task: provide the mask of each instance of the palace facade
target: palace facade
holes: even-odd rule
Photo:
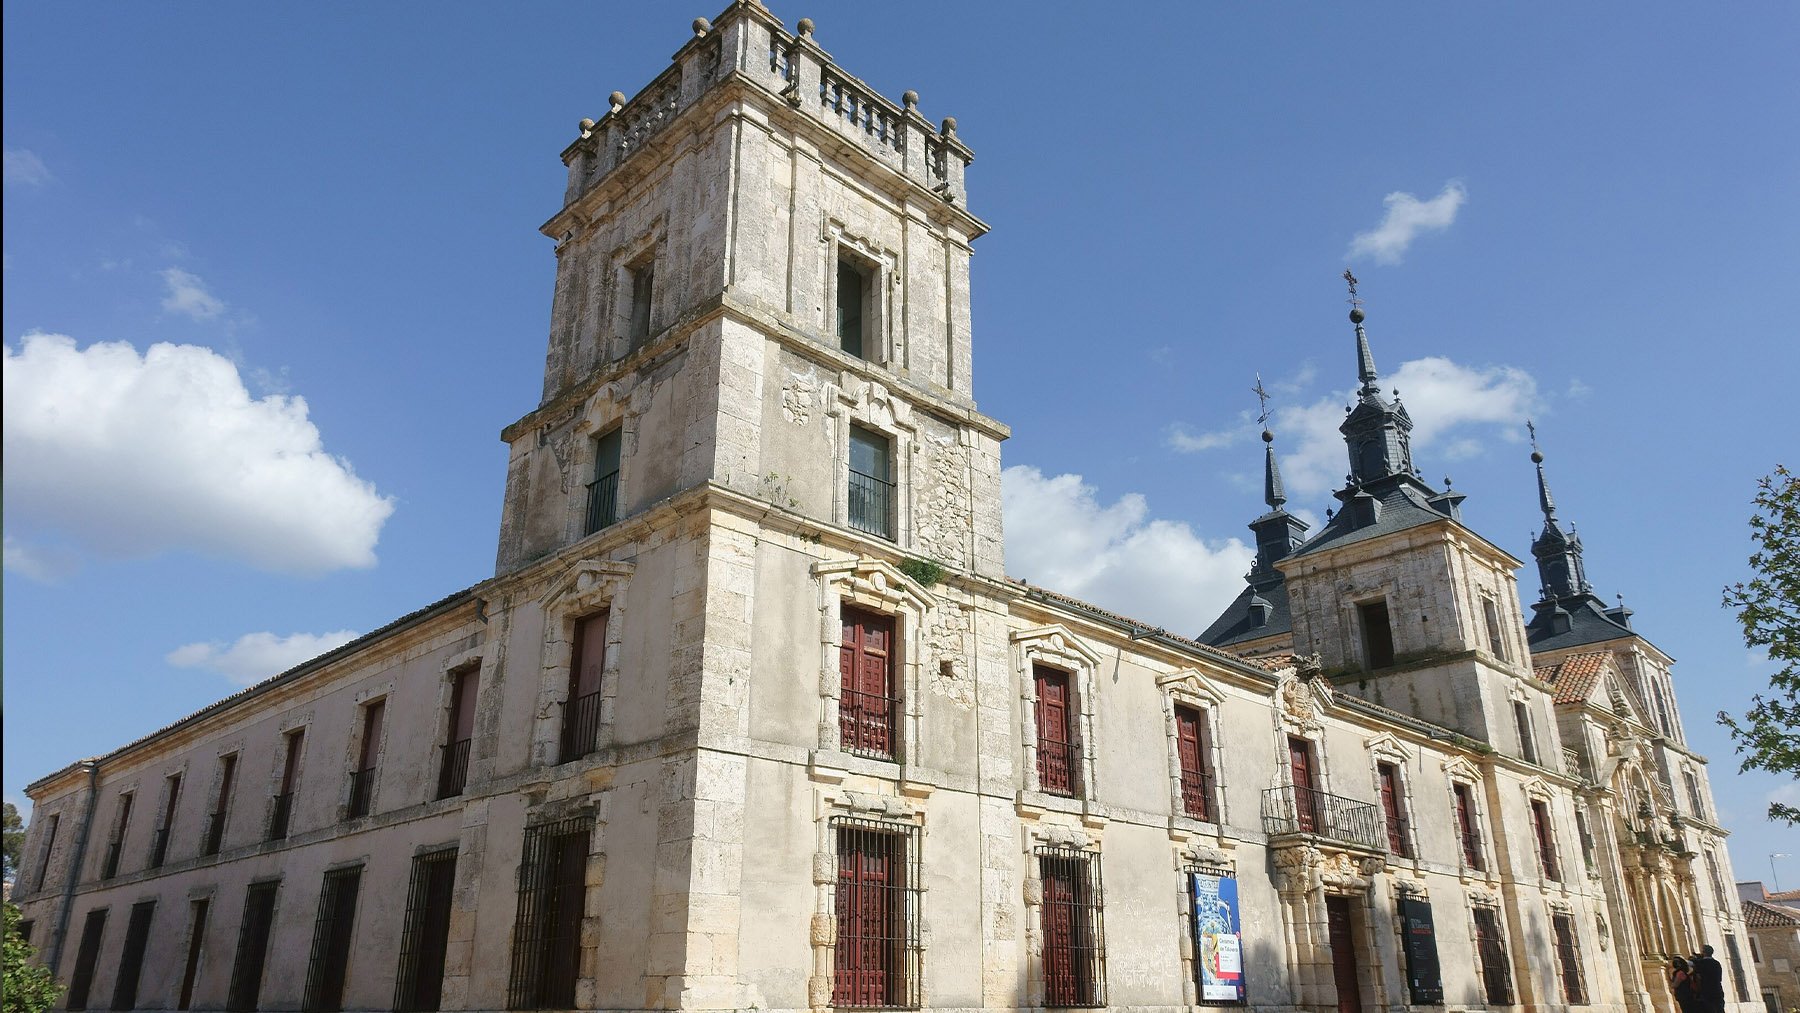
[[[495,575],[148,736],[41,778],[15,898],[71,1009],[466,1010],[1183,1009],[1234,1004],[1285,1011],[1668,1009],[1663,960],[1714,943],[1734,1013],[1759,1007],[1704,759],[1685,747],[1668,657],[1594,594],[1538,464],[1545,528],[1531,549],[1544,589],[1526,617],[1514,578],[1521,561],[1460,522],[1461,494],[1417,479],[1405,407],[1383,395],[1360,307],[1342,340],[1358,357],[1361,399],[1344,424],[1351,477],[1316,536],[1288,511],[1271,442],[1256,565],[1240,598],[1198,639],[1174,635],[1004,574],[999,447],[1010,431],[973,401],[969,256],[987,227],[965,199],[970,154],[952,120],[929,123],[911,92],[894,104],[838,66],[803,19],[791,32],[755,0],[741,0],[694,29],[664,74],[579,127],[561,209],[543,226],[558,259],[542,401],[502,433],[511,448]]]

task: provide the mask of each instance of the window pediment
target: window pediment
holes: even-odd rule
[[[1012,632],[1010,640],[1023,651],[1028,659],[1076,671],[1098,669],[1101,658],[1062,624],[1051,624]]]
[[[922,586],[891,564],[879,559],[858,556],[857,558],[816,562],[812,567],[812,573],[840,595],[856,598],[890,611],[905,611],[919,617],[936,606],[935,598]]]
[[[1222,704],[1224,697],[1222,691],[1198,669],[1190,668],[1158,676],[1156,680],[1157,684],[1165,693],[1210,706]]]
[[[1402,766],[1411,762],[1413,754],[1393,733],[1383,733],[1364,740],[1366,749],[1379,761],[1392,762]]]
[[[1481,775],[1477,768],[1467,759],[1461,756],[1454,756],[1444,762],[1441,767],[1450,781],[1473,784],[1481,782]]]
[[[541,600],[546,612],[578,611],[605,603],[621,593],[635,569],[635,564],[608,560],[585,560],[577,564],[550,586]]]

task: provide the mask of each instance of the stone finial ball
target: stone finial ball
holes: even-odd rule
[[[812,19],[808,17],[803,17],[797,23],[796,27],[799,34],[803,37],[808,37],[815,31],[816,25]]]
[[[912,109],[916,108],[919,100],[919,96],[917,92],[913,90],[907,90],[902,94],[903,103],[907,109]]]
[[[609,97],[609,103],[615,110],[623,106],[627,102],[627,97],[621,91],[613,91]]]
[[[1267,429],[1264,429],[1261,434],[1262,440],[1266,443],[1272,443],[1274,437],[1271,431]]]
[[[1349,318],[1353,323],[1360,324],[1365,320],[1365,315],[1363,311],[1360,307],[1354,307],[1349,314]]]
[[[712,26],[709,20],[704,17],[696,17],[691,24],[693,32],[697,36],[703,36],[709,32]]]
[[[1539,452],[1534,450],[1530,456],[1531,461],[1535,464],[1541,464],[1544,460],[1544,456]]]
[[[943,119],[941,126],[941,134],[948,136],[955,135],[957,128],[957,120],[953,117],[947,117]]]
[[[584,135],[588,133],[595,127],[596,123],[592,118],[584,118],[579,121],[578,126],[580,132]]]

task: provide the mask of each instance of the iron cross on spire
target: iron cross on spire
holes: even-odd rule
[[[1269,407],[1270,394],[1264,389],[1259,372],[1256,376],[1256,383],[1252,390],[1259,398],[1260,410],[1257,418],[1259,425],[1266,429],[1268,421],[1272,416]]]
[[[1534,453],[1540,451],[1537,439],[1534,421],[1528,418],[1526,424],[1532,449]]]
[[[1349,302],[1354,307],[1362,305],[1357,293],[1358,280],[1348,268],[1343,275],[1348,285],[1349,295]]]

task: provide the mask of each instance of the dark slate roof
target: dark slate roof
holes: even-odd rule
[[[1527,625],[1528,643],[1533,653],[1549,651],[1636,636],[1636,631],[1608,617],[1600,601],[1591,595],[1583,595],[1576,598],[1559,600],[1557,604],[1569,617],[1568,629],[1558,631],[1553,618],[1555,611],[1544,603],[1534,606],[1537,612]]]
[[[1289,601],[1284,582],[1276,582],[1260,590],[1253,586],[1246,586],[1221,615],[1196,639],[1203,643],[1222,648],[1235,644],[1291,632],[1292,624]],[[1259,595],[1273,607],[1267,623],[1255,626],[1250,607],[1251,598]]]
[[[1317,534],[1294,551],[1289,558],[1302,556],[1329,547],[1349,544],[1448,519],[1444,513],[1429,505],[1430,495],[1421,483],[1389,479],[1367,488],[1380,504],[1379,517],[1373,524],[1357,527],[1349,507],[1338,511]],[[1376,492],[1383,484],[1386,488]]]

